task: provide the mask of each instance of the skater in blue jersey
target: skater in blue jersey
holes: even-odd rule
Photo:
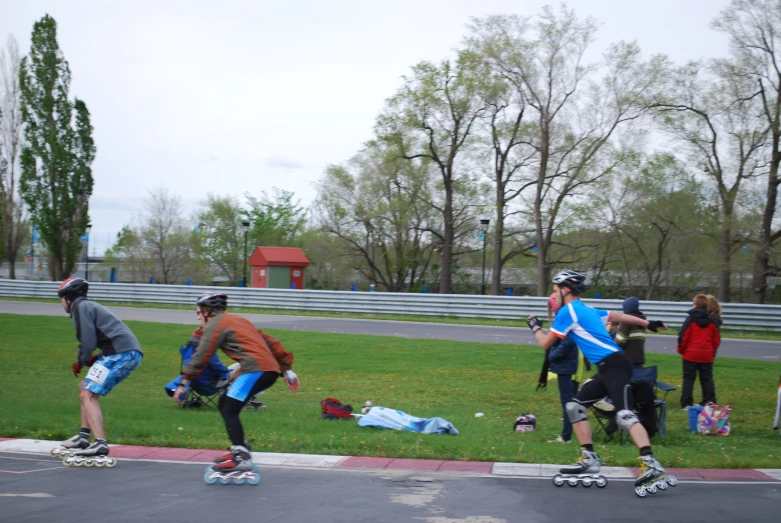
[[[573,430],[581,446],[581,454],[577,463],[570,467],[563,467],[553,482],[560,487],[566,480],[573,486],[580,482],[587,486],[594,482],[601,487],[606,485],[606,479],[598,474],[600,470],[600,457],[594,452],[591,428],[586,415],[588,407],[608,395],[615,405],[618,425],[628,433],[640,451],[640,475],[635,483],[637,496],[644,497],[648,492],[655,493],[657,488],[666,489],[668,485],[678,484],[676,479],[666,474],[662,466],[653,456],[648,434],[631,408],[632,402],[630,383],[633,371],[632,363],[611,337],[606,329],[607,322],[623,322],[640,326],[655,332],[660,328],[668,329],[662,321],[653,321],[626,314],[592,308],[582,302],[579,297],[585,290],[585,276],[574,271],[561,271],[552,280],[555,300],[560,307],[553,324],[547,335],[541,328],[542,322],[537,316],[531,316],[526,320],[538,343],[546,350],[567,335],[574,340],[586,359],[598,368],[597,374],[585,382],[574,399],[566,405],[567,414],[573,425]]]

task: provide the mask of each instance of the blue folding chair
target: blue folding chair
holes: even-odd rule
[[[221,362],[215,353],[196,379],[192,380],[188,389],[184,401],[180,404],[184,408],[197,408],[207,405],[211,405],[217,408],[217,402],[220,393],[228,387],[229,383],[230,370]],[[191,345],[185,345],[180,348],[181,360],[181,368],[188,364],[194,353],[197,346]],[[182,377],[181,375],[164,386],[168,395],[172,397]]]

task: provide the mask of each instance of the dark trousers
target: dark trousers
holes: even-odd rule
[[[226,391],[223,391],[218,402],[218,407],[225,423],[229,439],[234,446],[245,445],[244,432],[243,426],[239,418],[239,414],[250,399],[260,392],[267,389],[273,385],[279,376],[277,372],[263,372],[245,399],[241,401],[227,396]]]
[[[557,379],[563,414],[563,429],[560,436],[566,441],[570,440],[572,436],[572,424],[566,411],[565,405],[572,400],[578,389],[578,383],[573,380],[573,375],[569,374],[558,374]]]
[[[681,397],[681,404],[682,408],[688,407],[693,405],[693,388],[698,372],[702,391],[702,401],[699,405],[704,405],[709,402],[716,403],[715,388],[713,377],[713,362],[707,363],[699,363],[683,360],[683,381]]]

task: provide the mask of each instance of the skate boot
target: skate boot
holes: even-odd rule
[[[658,490],[666,490],[670,486],[677,486],[678,480],[673,476],[667,475],[662,465],[651,455],[639,457],[640,467],[640,473],[635,482],[635,493],[640,497],[646,497],[648,493],[655,494]]]
[[[90,443],[90,438],[86,433],[80,432],[78,434],[62,442],[60,447],[52,449],[51,454],[52,457],[61,458],[72,455],[77,451],[89,447]]]
[[[232,459],[233,457],[233,450],[216,458],[213,461],[214,464],[218,464]],[[247,452],[251,453],[251,449],[250,445],[246,442],[244,442],[244,447],[246,448]]]
[[[94,466],[101,467],[105,466],[113,468],[116,464],[116,460],[112,458],[108,457],[109,448],[105,440],[97,439],[94,443],[86,448],[74,452],[71,456],[67,456],[62,462],[67,466],[85,466],[90,467]]]
[[[238,485],[244,484],[245,482],[251,485],[257,485],[260,481],[260,476],[251,460],[251,456],[248,449],[243,446],[232,446],[230,459],[217,463],[207,468],[204,475],[204,481],[210,485],[219,481],[222,485],[227,485],[232,482]]]
[[[587,488],[594,484],[603,489],[607,484],[607,478],[599,474],[601,466],[599,456],[594,452],[582,449],[581,454],[578,460],[574,465],[561,468],[560,473],[553,477],[553,483],[558,487],[563,486],[565,482],[571,487],[575,487],[580,483]]]

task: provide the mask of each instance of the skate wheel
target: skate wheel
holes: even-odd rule
[[[65,457],[63,460],[63,465],[67,466],[71,466],[74,465],[74,460],[70,457]]]
[[[98,468],[103,468],[107,463],[108,462],[100,461],[95,461],[94,465]]]
[[[227,477],[220,477],[219,480],[220,484],[223,485],[227,485],[231,483],[231,478]]]
[[[257,485],[260,483],[261,479],[260,475],[256,474],[253,474],[253,476],[247,479],[248,484],[253,485]]]
[[[590,488],[592,484],[592,480],[587,478],[581,481],[582,486],[586,488]]]
[[[91,467],[95,465],[95,461],[91,460],[87,460],[85,463],[85,464],[87,467]]]
[[[211,469],[211,467],[207,467],[207,468],[204,474],[204,482],[209,485],[212,485],[216,483],[218,479],[218,475],[214,473]]]
[[[237,478],[232,481],[237,485],[242,485],[245,483],[245,479],[241,478]]]
[[[646,489],[642,486],[637,486],[636,488],[635,486],[635,491],[636,495],[642,498],[646,497],[647,495]]]
[[[595,482],[598,488],[604,488],[607,486],[608,482],[607,478],[602,476],[600,476]]]
[[[653,484],[651,484],[646,486],[646,491],[651,494],[655,494],[657,493],[657,489],[655,485]]]
[[[118,461],[112,458],[106,462],[106,466],[109,468],[112,468],[116,466],[118,462]]]
[[[565,481],[562,476],[558,475],[557,475],[552,478],[553,483],[556,487],[560,487],[564,485]]]
[[[672,476],[669,476],[666,480],[669,485],[674,487],[678,485],[678,479]]]
[[[663,490],[667,490],[668,486],[666,481],[664,480],[660,481],[655,485],[658,489],[665,491]]]
[[[58,449],[54,448],[56,449],[52,449],[50,453],[51,457],[59,457],[59,453]]]
[[[568,485],[573,488],[576,487],[577,487],[578,483],[579,482],[577,478],[571,478],[567,480]]]

